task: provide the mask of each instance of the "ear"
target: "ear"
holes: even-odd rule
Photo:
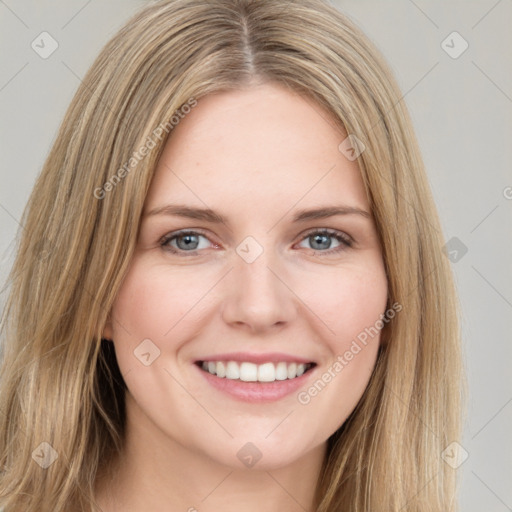
[[[103,330],[102,337],[104,339],[106,339],[112,341],[113,339],[113,332],[111,319],[109,314]]]

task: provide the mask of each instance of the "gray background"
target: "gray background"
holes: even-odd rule
[[[395,72],[414,121],[435,199],[439,209],[446,239],[451,241],[452,261],[463,310],[463,333],[466,363],[470,386],[470,406],[462,446],[470,457],[457,469],[461,483],[460,502],[463,512],[504,512],[512,509],[512,380],[509,370],[512,359],[511,329],[512,325],[512,174],[510,169],[512,124],[512,71],[510,49],[512,45],[512,0],[428,1],[334,0],[334,4],[351,17],[380,48]],[[0,0],[0,32],[1,62],[0,71],[1,145],[2,153],[0,183],[0,277],[3,281],[12,259],[13,242],[22,210],[55,136],[65,111],[81,79],[101,48],[130,15],[146,2],[139,0],[88,0],[32,1]],[[49,58],[43,59],[31,48],[31,44],[42,31],[48,31],[60,46]],[[450,57],[440,44],[455,30],[469,43],[468,49],[457,58]],[[455,52],[462,46],[452,37],[447,42]],[[6,300],[2,290],[0,305]]]

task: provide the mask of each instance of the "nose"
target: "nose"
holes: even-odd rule
[[[281,328],[292,321],[297,314],[298,306],[296,296],[287,281],[283,267],[272,254],[267,248],[256,260],[250,263],[235,254],[234,268],[229,274],[229,279],[226,283],[226,292],[223,307],[223,320],[232,326],[245,329],[253,334]]]

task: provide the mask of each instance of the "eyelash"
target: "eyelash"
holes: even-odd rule
[[[321,250],[309,249],[321,255],[328,255],[340,252],[352,247],[353,243],[353,239],[344,233],[339,231],[327,228],[312,230],[305,234],[300,241],[300,242],[316,234],[327,235],[335,239],[340,242],[339,246],[333,249]],[[194,230],[183,230],[185,231],[174,232],[164,236],[160,241],[159,244],[163,249],[173,254],[177,254],[185,256],[192,255],[196,255],[200,250],[186,251],[179,249],[177,249],[169,245],[171,241],[179,237],[189,235],[200,235],[206,238],[208,238],[205,234],[200,231]]]

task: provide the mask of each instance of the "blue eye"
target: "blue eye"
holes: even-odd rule
[[[175,233],[170,233],[161,239],[160,244],[164,249],[174,254],[187,255],[196,255],[198,250],[208,248],[211,243],[206,236],[196,231],[182,231]],[[340,231],[327,229],[317,229],[306,234],[301,241],[309,241],[311,249],[320,254],[330,254],[342,251],[352,246],[352,238]],[[337,241],[338,245],[332,248],[332,239]],[[206,241],[201,244],[201,238]],[[214,244],[217,248],[219,245]]]
[[[339,252],[347,248],[352,246],[352,239],[347,235],[336,230],[324,229],[309,232],[303,239],[305,241],[309,241],[311,248],[317,252],[325,254],[329,254]],[[333,248],[332,248],[332,239],[335,239],[339,245]]]
[[[173,253],[177,253],[181,251],[186,252],[192,252],[198,249],[208,248],[208,243],[204,246],[200,246],[200,238],[208,239],[203,235],[194,231],[183,231],[176,234],[172,234],[165,236],[159,244],[169,250]],[[174,244],[171,242],[177,242]]]

